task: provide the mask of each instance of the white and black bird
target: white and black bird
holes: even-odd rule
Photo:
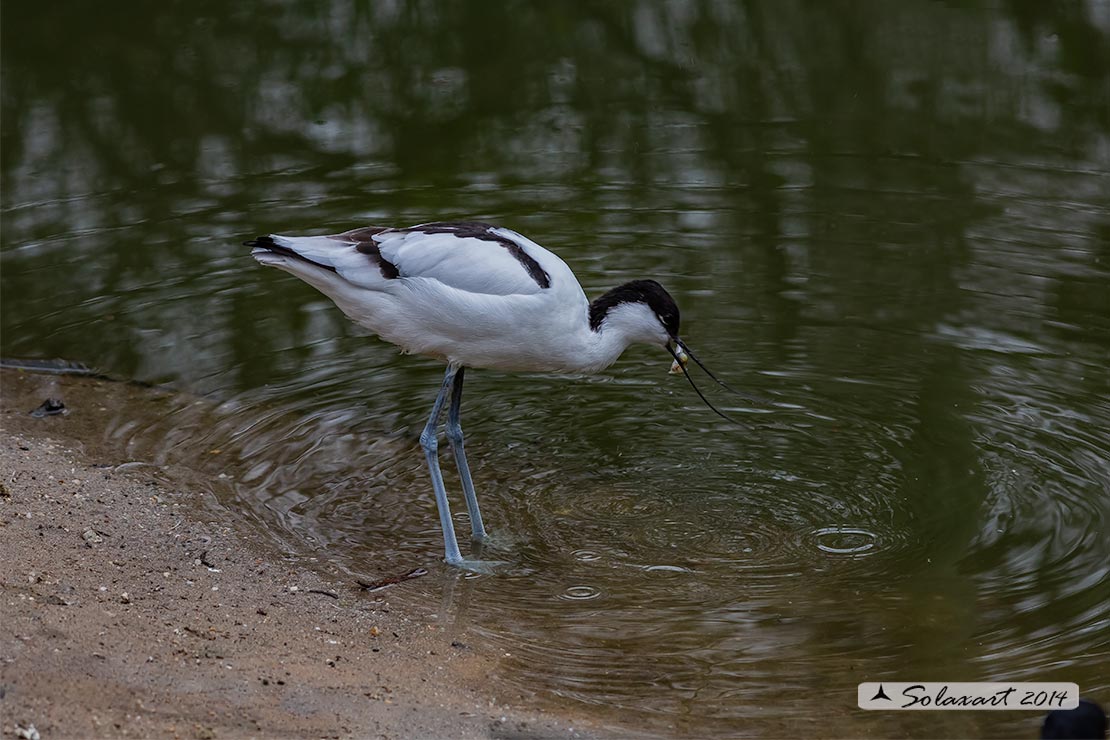
[[[629,281],[590,302],[570,268],[561,258],[513,230],[479,222],[433,222],[405,228],[367,227],[325,236],[262,236],[245,243],[258,263],[287,271],[323,292],[353,321],[407,352],[437,358],[447,364],[446,374],[420,439],[429,467],[445,542],[445,561],[451,565],[465,566],[454,530],[438,460],[438,425],[449,396],[446,433],[458,470],[475,541],[485,540],[486,535],[464,449],[459,407],[466,367],[513,371],[597,373],[614,363],[629,345],[639,342],[665,347],[673,357],[672,372],[681,372],[694,384],[685,367],[691,358],[717,382],[723,384],[695,357],[679,337],[680,314],[673,298],[654,280]],[[718,415],[724,416],[694,387],[695,391]]]

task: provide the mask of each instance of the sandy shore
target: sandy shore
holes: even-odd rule
[[[372,593],[291,562],[229,517],[219,520],[192,503],[184,471],[134,464],[90,437],[95,426],[81,410],[103,402],[97,392],[112,393],[112,383],[3,371],[0,413],[0,726],[5,737],[236,737],[576,737],[599,734],[578,718],[557,717],[496,695],[487,677],[498,657],[478,654],[408,607],[392,604],[389,594],[403,584]],[[49,394],[61,394],[73,413],[34,419],[29,413]]]

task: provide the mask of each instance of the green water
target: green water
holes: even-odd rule
[[[327,558],[355,575],[432,567],[432,576],[397,587],[395,597],[436,605],[475,649],[507,653],[494,677],[506,690],[596,713],[606,723],[666,735],[984,737],[1035,736],[1038,718],[1031,713],[864,713],[855,708],[855,684],[864,680],[1074,680],[1087,695],[1110,702],[1110,99],[1110,3],[1074,2],[203,3],[4,2],[2,12],[2,300],[0,350],[4,357],[67,358],[117,376],[166,384],[217,403],[213,417],[184,400],[162,419],[121,419],[104,434],[140,455],[206,469],[230,517],[263,525],[295,556]],[[505,574],[462,579],[436,566],[442,544],[417,438],[443,369],[361,334],[312,288],[253,263],[239,242],[260,233],[328,233],[371,223],[400,225],[465,217],[512,226],[564,257],[591,295],[631,278],[659,279],[682,306],[685,338],[714,369],[768,403],[713,399],[751,427],[736,430],[703,408],[660,351],[637,347],[598,380],[469,373],[465,412],[471,466]]]

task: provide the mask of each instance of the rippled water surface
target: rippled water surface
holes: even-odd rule
[[[642,732],[750,736],[1033,736],[1037,719],[1020,713],[866,714],[855,709],[855,684],[864,680],[1074,680],[1090,696],[1110,701],[1110,350],[1110,5],[1089,3],[904,3],[636,2],[606,5],[365,3],[132,4],[126,14],[81,4],[2,4],[2,352],[5,357],[66,358],[118,377],[168,384],[182,393],[158,414],[117,417],[104,434],[141,459],[176,461],[209,473],[223,506],[273,533],[293,555],[328,558],[359,577],[431,566],[431,576],[396,587],[396,597],[431,605],[473,645],[505,654],[495,679],[512,691],[568,703]],[[363,335],[311,288],[249,260],[239,242],[259,232],[332,232],[371,222],[403,225],[444,218],[480,218],[513,226],[566,258],[591,296],[632,277],[658,278],[682,306],[684,337],[716,371],[763,401],[712,396],[748,428],[735,428],[706,411],[659,350],[635,348],[599,379],[468,373],[464,414],[471,465],[494,539],[483,555],[508,561],[501,574],[463,577],[437,565],[443,545],[417,439],[443,369]]]

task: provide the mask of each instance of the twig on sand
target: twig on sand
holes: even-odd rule
[[[399,583],[426,575],[429,571],[425,568],[416,568],[401,575],[388,577],[372,582],[365,582],[361,580],[356,580],[356,583],[363,589],[367,591],[376,591]]]

